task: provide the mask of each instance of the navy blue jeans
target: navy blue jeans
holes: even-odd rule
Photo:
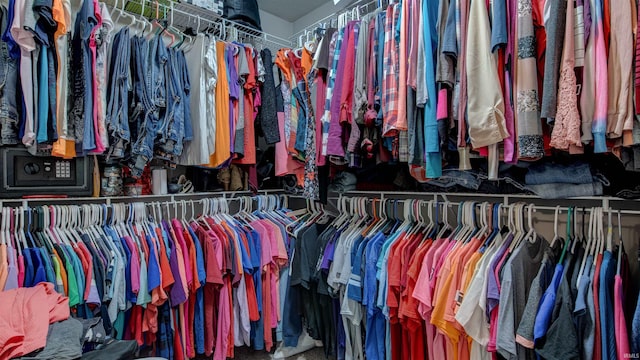
[[[18,60],[11,57],[9,53],[9,48],[6,42],[0,42],[0,145],[13,145],[19,143],[18,134],[19,129],[18,122],[19,119],[17,107],[18,65]],[[1,24],[6,27],[6,20],[7,14],[3,10]]]

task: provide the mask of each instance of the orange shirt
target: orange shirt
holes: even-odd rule
[[[226,49],[225,43],[220,41],[216,43],[216,51],[218,70],[218,79],[222,79],[216,82],[215,100],[216,112],[215,152],[211,154],[209,166],[214,167],[218,167],[230,159],[231,155],[230,140],[230,132],[229,89],[229,85],[227,81],[227,71],[225,55]]]
[[[471,257],[482,244],[482,241],[477,239],[473,239],[468,243],[466,244],[462,253],[460,253],[459,260],[457,264],[457,268],[454,269],[452,275],[452,281],[447,298],[447,304],[445,310],[444,319],[453,326],[456,326],[455,315],[455,310],[459,297],[458,291],[461,283],[465,265],[466,265]],[[462,331],[462,327],[457,324],[456,328],[460,331]]]
[[[8,269],[7,252],[7,248],[6,244],[0,244],[0,291],[4,290],[4,289],[8,275]]]
[[[399,299],[399,291],[401,283],[401,259],[400,255],[402,250],[406,244],[408,239],[406,237],[402,237],[392,244],[389,253],[389,259],[387,265],[387,272],[388,276],[387,287],[387,306],[389,307],[390,315],[392,322],[397,318],[397,309],[399,306],[400,297]]]
[[[156,227],[156,233],[158,237],[160,246],[159,253],[159,260],[161,272],[161,279],[162,283],[161,287],[165,291],[169,289],[171,285],[175,283],[175,280],[171,271],[171,270],[161,229]],[[166,300],[167,293],[163,293]]]
[[[432,240],[428,240],[420,246],[415,254],[410,260],[407,272],[407,286],[404,290],[401,299],[400,311],[399,313],[400,317],[407,317],[418,320],[422,320],[418,310],[419,301],[415,298],[412,295],[415,289],[418,277],[420,273],[425,255],[431,248],[433,242]]]
[[[467,244],[462,244],[450,252],[441,269],[433,299],[434,305],[431,320],[431,324],[435,325],[438,329],[450,339],[457,339],[459,332],[454,328],[450,326],[444,318],[448,301],[450,289],[460,260],[462,255],[466,249]]]
[[[54,0],[52,6],[52,13],[54,21],[57,23],[57,29],[54,35],[54,41],[61,36],[68,32],[68,27],[67,20],[71,20],[65,15],[70,14],[64,8],[64,6],[61,0]],[[53,145],[52,150],[52,155],[69,159],[76,156],[75,143],[73,139],[64,139],[60,137]],[[58,55],[58,65],[56,79],[58,97],[61,93],[60,87],[61,83],[59,80],[61,71],[67,71],[62,69],[64,65],[59,52]],[[63,132],[60,126],[62,125],[62,119],[58,118],[57,123],[57,128],[58,134],[62,134]],[[62,102],[58,102],[58,113],[60,113]]]

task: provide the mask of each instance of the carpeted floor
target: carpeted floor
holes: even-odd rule
[[[235,353],[235,358],[241,360],[270,360],[272,355],[262,351],[255,351],[248,348],[244,347],[242,348],[236,348]],[[302,354],[296,355],[286,359],[293,360],[326,360],[323,348],[316,348]]]

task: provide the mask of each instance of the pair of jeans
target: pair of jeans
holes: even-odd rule
[[[525,183],[528,185],[537,185],[557,183],[574,184],[588,184],[593,182],[593,178],[589,164],[580,162],[575,162],[567,165],[550,163],[541,163],[530,166],[526,175],[525,176]]]
[[[18,67],[18,60],[11,56],[8,43],[2,41],[0,44],[0,145],[13,145],[19,143],[18,134],[19,129],[18,124],[19,118],[17,106],[17,96],[18,76],[19,72]],[[8,16],[8,12],[6,8],[0,7],[1,16],[0,25],[3,29],[7,26]]]
[[[125,27],[116,34],[113,41],[112,49],[112,53],[109,72],[111,75],[108,82],[106,118],[111,146],[108,153],[108,157],[120,159],[125,157],[125,150],[131,139],[128,108],[131,53],[131,38],[129,33],[129,29]]]
[[[443,170],[442,176],[436,179],[430,180],[428,182],[429,185],[435,186],[446,189],[451,188],[455,186],[461,186],[468,189],[473,190],[479,190],[481,183],[481,181],[477,175],[472,172],[467,171],[463,171],[452,169]]]
[[[162,153],[160,157],[176,162],[170,159],[176,158],[182,154],[184,133],[184,110],[185,106],[184,97],[184,88],[182,84],[176,51],[170,49],[168,55],[168,60],[166,68],[167,73],[166,80],[167,84],[166,99],[167,109],[164,124],[166,127],[162,130],[161,149]]]
[[[294,96],[299,104],[298,121],[296,133],[295,148],[297,150],[302,154],[306,153],[307,125],[309,110],[311,105],[309,104],[307,95],[306,84],[304,80],[300,80],[292,91]]]
[[[585,184],[571,184],[553,183],[537,185],[528,185],[527,188],[538,196],[543,199],[563,199],[575,197],[594,196],[601,196],[603,193],[603,184],[598,181]]]
[[[95,132],[93,130],[93,93],[92,70],[92,54],[89,45],[92,30],[97,24],[97,20],[94,15],[94,4],[90,1],[85,1],[77,15],[76,21],[74,25],[74,34],[71,45],[71,53],[72,65],[70,68],[70,81],[72,85],[72,95],[70,98],[73,103],[70,107],[70,126],[75,132],[75,138],[79,153],[85,153],[96,148]]]
[[[193,140],[193,130],[191,121],[190,102],[190,95],[191,89],[189,73],[184,52],[181,50],[176,52],[176,60],[181,81],[183,95],[184,121],[184,134],[183,141],[189,141]]]
[[[133,177],[139,177],[148,163],[153,157],[156,136],[161,132],[163,125],[160,120],[160,110],[157,105],[165,106],[165,101],[161,98],[165,93],[161,86],[164,82],[164,77],[156,58],[158,54],[158,37],[150,42],[135,36],[132,40],[133,63],[135,67],[134,76],[134,91],[133,114],[132,120],[137,124],[136,141],[132,146],[130,166]],[[154,101],[158,98],[162,101]]]

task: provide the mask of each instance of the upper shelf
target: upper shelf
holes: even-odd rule
[[[138,16],[143,16],[148,19],[164,19],[170,25],[181,30],[191,28],[197,32],[206,29],[212,29],[214,34],[222,38],[247,42],[259,46],[274,48],[289,48],[293,45],[290,40],[279,37],[224,18],[217,12],[195,5],[188,3],[165,0],[103,0],[108,6],[119,8]]]

